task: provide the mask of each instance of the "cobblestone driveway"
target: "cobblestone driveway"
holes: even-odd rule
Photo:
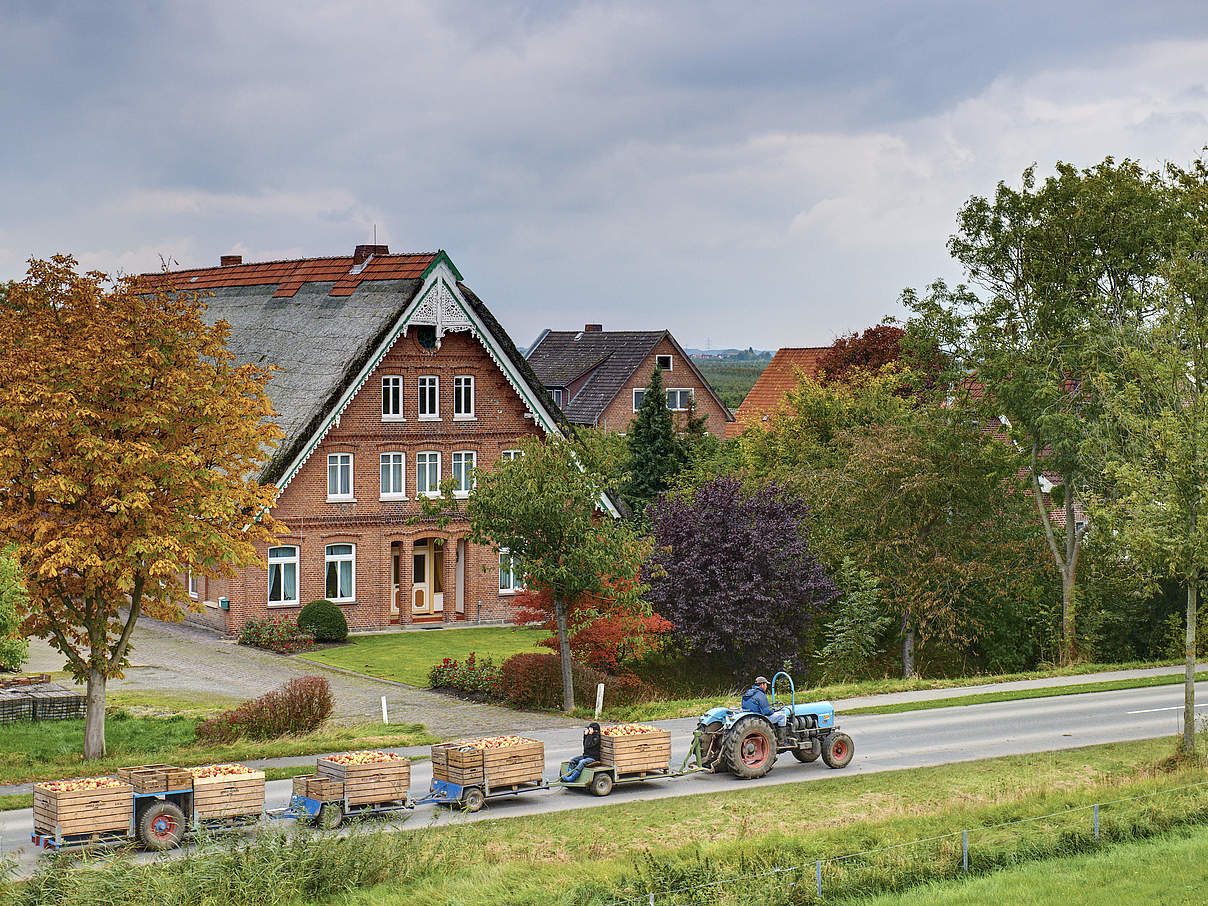
[[[361,675],[352,675],[326,669],[321,665],[241,646],[194,627],[141,619],[133,639],[132,665],[123,679],[110,681],[109,690],[157,691],[176,696],[194,694],[226,696],[239,699],[252,698],[292,678],[305,675],[323,675],[329,680],[336,700],[335,719],[345,724],[380,722],[382,694],[386,696],[391,722],[423,723],[434,735],[445,738],[577,725],[553,714],[523,712],[466,702],[434,692]],[[41,641],[33,640],[28,671],[61,671],[63,658]]]

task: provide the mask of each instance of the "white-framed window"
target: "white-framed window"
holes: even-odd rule
[[[416,474],[416,493],[431,496],[438,496],[440,492],[441,470],[441,454],[437,452],[420,452],[415,455],[417,473]]]
[[[469,420],[475,418],[474,384],[474,377],[470,375],[456,375],[454,379],[454,410],[453,415],[454,419],[462,419]]]
[[[520,458],[523,454],[522,450],[516,449],[501,450],[500,457],[500,462],[506,462]]]
[[[663,371],[671,371],[673,364],[672,356],[669,354],[661,354],[656,356],[656,366]]]
[[[645,389],[633,389],[633,411],[636,412],[640,410],[645,394]]]
[[[380,454],[380,499],[405,499],[405,454],[401,452],[388,452]]]
[[[694,393],[692,388],[675,388],[666,390],[667,408],[673,411],[685,411],[691,408],[694,397]]]
[[[439,405],[439,380],[437,376],[428,375],[419,377],[418,386],[417,419],[435,420],[440,418]]]
[[[352,474],[353,468],[353,453],[333,453],[328,455],[328,500],[353,500]]]
[[[189,597],[196,599],[199,595],[199,577],[191,571],[187,575],[187,586]]]
[[[453,477],[456,481],[455,494],[459,496],[467,496],[475,485],[473,471],[476,466],[476,451],[456,451],[451,454],[451,464]]]
[[[390,375],[382,378],[382,421],[403,421],[403,377]]]
[[[334,602],[343,602],[355,600],[355,545],[346,543],[329,544],[325,548],[325,597]]]
[[[269,547],[267,554],[268,568],[268,595],[267,602],[269,606],[286,606],[298,604],[298,548],[294,546]]]
[[[504,594],[511,594],[524,588],[523,577],[520,560],[506,549],[502,549],[499,554],[499,593]]]
[[[564,404],[565,391],[562,389],[550,389],[550,393],[555,403],[561,408]]]

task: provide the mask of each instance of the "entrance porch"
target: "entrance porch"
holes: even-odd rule
[[[390,619],[391,624],[417,623],[439,623],[466,619],[466,543],[464,539],[429,536],[392,542],[390,546],[390,574],[391,578]]]

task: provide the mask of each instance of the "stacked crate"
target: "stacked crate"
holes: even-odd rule
[[[515,741],[495,747],[479,747],[483,740],[472,740],[432,745],[433,778],[463,786],[487,786],[491,789],[515,788],[542,782],[544,767],[544,744],[538,740],[516,737]]]
[[[340,781],[318,775],[301,775],[293,778],[293,794],[303,796],[321,802],[337,801],[344,799],[344,784]]]
[[[136,794],[157,794],[175,791],[184,791],[193,789],[193,776],[191,772],[176,766],[164,764],[147,765],[119,768],[117,775],[119,780],[130,784]]]
[[[316,764],[318,776],[341,785],[344,798],[349,806],[383,805],[407,800],[410,783],[410,760],[400,756],[393,756],[386,753],[367,753],[351,752],[328,758],[318,758]],[[380,760],[356,761],[357,756],[366,756]]]
[[[263,811],[265,799],[265,776],[263,771],[256,771],[241,765],[218,765],[192,769],[193,807],[195,818],[200,820],[257,816]],[[206,776],[205,772],[220,769],[221,773]]]
[[[133,791],[131,785],[108,778],[84,778],[76,780],[39,783],[34,785],[33,821],[35,833],[56,837],[80,836],[94,837],[101,834],[130,831],[133,814]],[[95,783],[104,783],[96,788]]]
[[[33,719],[33,700],[24,689],[12,689],[10,690],[0,690],[0,722],[4,722]]]
[[[50,687],[34,689],[27,693],[32,700],[34,720],[46,720],[84,718],[86,711],[86,697],[80,693],[59,687]]]
[[[643,731],[624,735],[609,735],[608,730],[614,728],[605,728],[601,737],[600,760],[605,765],[614,767],[618,775],[636,774],[665,773],[669,771],[671,755],[671,735],[669,730],[643,727]]]

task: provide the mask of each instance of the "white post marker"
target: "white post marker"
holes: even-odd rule
[[[381,704],[382,720],[383,724],[389,724],[387,706],[386,697],[384,694],[381,698]]]
[[[596,692],[595,717],[597,721],[600,717],[603,705],[604,691],[604,683],[598,683]]]

